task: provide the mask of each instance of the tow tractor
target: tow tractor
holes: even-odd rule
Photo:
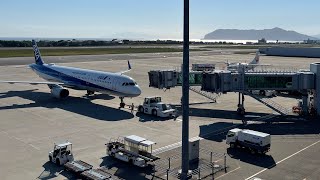
[[[159,157],[152,155],[152,146],[156,143],[135,135],[131,135],[123,138],[119,138],[115,140],[114,139],[110,139],[109,143],[106,144],[106,150],[108,155],[115,158],[125,162],[127,162],[139,167],[146,167],[148,164],[148,162],[153,162],[159,159]]]
[[[138,111],[142,113],[149,114],[156,116],[163,117],[171,117],[176,116],[176,110],[171,107],[170,105],[166,104],[161,101],[161,97],[155,96],[153,97],[147,97],[144,99],[144,103],[138,107]]]
[[[49,153],[49,161],[50,161],[57,164],[58,165],[64,165],[65,163],[73,161],[74,159],[72,151],[72,143],[67,141],[67,142],[59,144],[54,144],[54,148],[52,152],[51,150]]]

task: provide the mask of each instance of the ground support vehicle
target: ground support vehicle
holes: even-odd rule
[[[266,96],[267,97],[271,97],[276,96],[276,91],[272,90],[252,90],[251,93],[257,95]]]
[[[139,167],[146,167],[148,164],[148,162],[153,162],[159,159],[159,157],[152,155],[152,146],[156,143],[135,135],[131,135],[123,138],[119,138],[115,140],[114,139],[110,139],[110,140],[106,145],[106,150],[108,155],[125,162],[127,162]]]
[[[80,175],[82,179],[93,180],[110,180],[115,179],[108,171],[108,169],[104,167],[103,167],[96,169],[92,169],[82,172]]]
[[[252,154],[258,153],[263,154],[264,154],[270,150],[271,140],[270,134],[265,133],[246,129],[244,130],[237,128],[229,130],[229,131],[226,137],[226,143],[230,145],[230,148],[244,148],[249,149]]]
[[[77,160],[75,161],[69,162],[64,165],[64,166],[66,170],[71,172],[77,175],[80,175],[82,172],[87,171],[91,169],[92,169],[93,166],[81,160]]]
[[[56,144],[55,142],[54,147],[54,149],[53,150],[49,152],[49,161],[57,164],[58,165],[64,165],[65,163],[73,161],[74,159],[72,151],[72,143],[70,142],[66,142],[64,143]]]
[[[141,113],[148,114],[160,117],[176,117],[176,110],[174,109],[169,105],[162,102],[161,101],[161,97],[160,97],[154,96],[156,97],[146,97],[143,104],[138,106],[138,111]]]

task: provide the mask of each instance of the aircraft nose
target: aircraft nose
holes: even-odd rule
[[[139,86],[135,86],[134,91],[134,95],[139,96],[141,94],[141,90]]]

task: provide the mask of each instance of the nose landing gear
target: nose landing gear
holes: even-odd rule
[[[87,90],[87,94],[85,95],[89,96],[94,94],[96,92],[89,90]]]
[[[122,108],[126,107],[125,106],[124,100],[123,102],[124,97],[119,97],[120,99],[121,100],[119,109]]]

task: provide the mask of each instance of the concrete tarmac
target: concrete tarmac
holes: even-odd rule
[[[68,140],[72,142],[75,159],[79,159],[89,163],[96,167],[103,165],[109,165],[111,171],[121,178],[126,178],[128,173],[121,170],[121,166],[112,167],[114,161],[106,159],[106,152],[105,145],[110,139],[133,134],[158,142],[154,149],[165,147],[178,147],[181,140],[181,116],[176,119],[161,119],[137,113],[131,114],[129,109],[118,110],[120,98],[97,93],[89,98],[84,96],[86,92],[82,91],[70,90],[70,97],[60,100],[52,97],[47,86],[43,85],[1,84],[0,89],[0,169],[1,179],[61,179],[72,178],[71,175],[48,161],[48,153],[53,147],[53,143]],[[272,141],[271,150],[266,157],[253,156],[245,152],[231,152],[225,143],[225,129],[242,126],[242,118],[236,114],[237,102],[237,93],[222,94],[217,103],[212,103],[206,98],[190,91],[190,103],[195,104],[190,106],[190,137],[202,137],[201,145],[210,151],[228,154],[228,162],[230,166],[228,173],[216,173],[216,179],[244,179],[256,177],[263,179],[316,179],[320,177],[320,160],[317,154],[320,149],[319,122],[293,118],[293,122],[287,123],[270,123],[250,122],[245,128],[258,130],[272,134]],[[142,88],[142,95],[136,98],[125,99],[125,103],[137,105],[143,102],[144,97],[157,95],[162,97],[164,102],[177,105],[180,103],[181,91],[180,87],[175,88],[165,91],[149,87],[147,71],[158,69],[170,69],[181,66],[182,53],[159,53],[155,54],[140,54],[85,56],[43,57],[44,61],[61,65],[115,72],[127,69],[127,60],[131,60],[133,70],[126,74],[132,76]],[[5,58],[0,60],[0,80],[42,80],[29,69],[25,68],[26,64],[33,63],[33,58]],[[239,62],[250,62],[255,54],[234,54],[230,51],[224,50],[201,52],[191,52],[190,63]],[[261,63],[277,65],[273,69],[309,69],[309,64],[320,60],[313,58],[295,58],[260,56]],[[245,105],[247,113],[246,120],[274,113],[271,109],[251,98],[246,96]],[[298,102],[294,97],[278,97],[272,99],[289,109]],[[151,178],[143,173],[130,172],[135,179],[146,179]],[[278,121],[291,121],[282,118]]]

